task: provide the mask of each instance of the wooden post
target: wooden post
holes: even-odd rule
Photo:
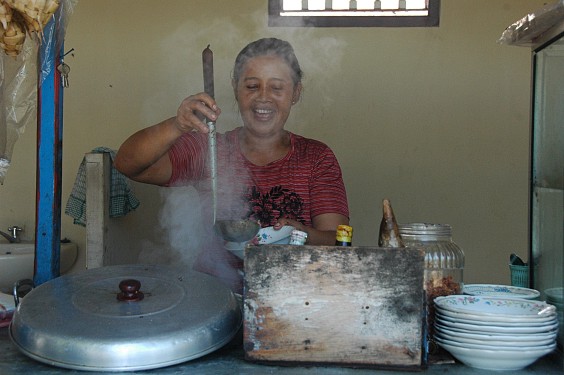
[[[109,208],[110,186],[111,166],[110,155],[107,153],[87,153],[86,158],[86,219],[87,223],[86,228],[86,269],[102,267],[104,264],[105,253],[107,252],[106,246],[107,228],[109,220]]]

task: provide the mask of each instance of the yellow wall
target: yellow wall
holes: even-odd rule
[[[67,199],[84,153],[98,146],[117,148],[130,133],[175,114],[178,104],[186,95],[202,90],[201,51],[210,43],[215,56],[216,96],[224,112],[218,128],[229,129],[238,125],[236,107],[230,87],[230,74],[235,55],[247,42],[267,35],[288,39],[295,47],[305,73],[305,92],[286,126],[289,130],[327,142],[332,147],[341,163],[348,192],[355,245],[376,245],[383,198],[390,198],[399,222],[424,222],[452,224],[454,240],[466,251],[465,282],[470,283],[509,283],[508,260],[511,251],[527,257],[528,173],[530,94],[530,49],[499,45],[497,39],[509,24],[544,5],[544,0],[442,0],[440,28],[267,28],[266,1],[219,1],[79,0],[66,33],[65,48],[76,50],[65,59],[71,68],[69,89],[65,89],[63,175],[63,207]],[[0,229],[13,225],[25,226],[24,236],[31,240],[34,233],[35,197],[35,128],[30,125],[15,147],[12,165],[0,190]],[[141,202],[139,210],[120,221],[132,234],[124,239],[124,252],[139,252],[141,244],[168,242],[159,225],[160,188],[135,183],[134,189]],[[82,253],[76,270],[84,267],[85,229],[72,224],[72,219],[63,214],[62,234],[78,244]]]

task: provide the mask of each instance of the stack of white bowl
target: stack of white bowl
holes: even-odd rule
[[[475,368],[494,370],[516,370],[524,368],[555,349],[558,330],[558,321],[555,307],[545,302],[515,298],[491,297],[460,295],[450,295],[434,299],[436,313],[434,340],[461,362]]]

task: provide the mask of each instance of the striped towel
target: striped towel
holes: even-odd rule
[[[98,147],[91,151],[94,153],[109,153],[112,162],[110,182],[111,181],[110,191],[109,214],[111,218],[121,217],[138,207],[140,203],[130,189],[127,178],[113,167],[113,163],[116,152],[108,148],[102,147]],[[74,185],[66,205],[65,214],[74,218],[74,223],[82,226],[86,226],[86,160],[84,158],[79,168]]]

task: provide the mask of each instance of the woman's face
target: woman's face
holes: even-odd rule
[[[255,57],[247,61],[240,76],[238,83],[233,82],[235,94],[243,121],[248,130],[264,135],[272,134],[282,130],[289,115],[292,105],[299,99],[301,84],[294,85],[290,68],[284,60],[273,55]]]

